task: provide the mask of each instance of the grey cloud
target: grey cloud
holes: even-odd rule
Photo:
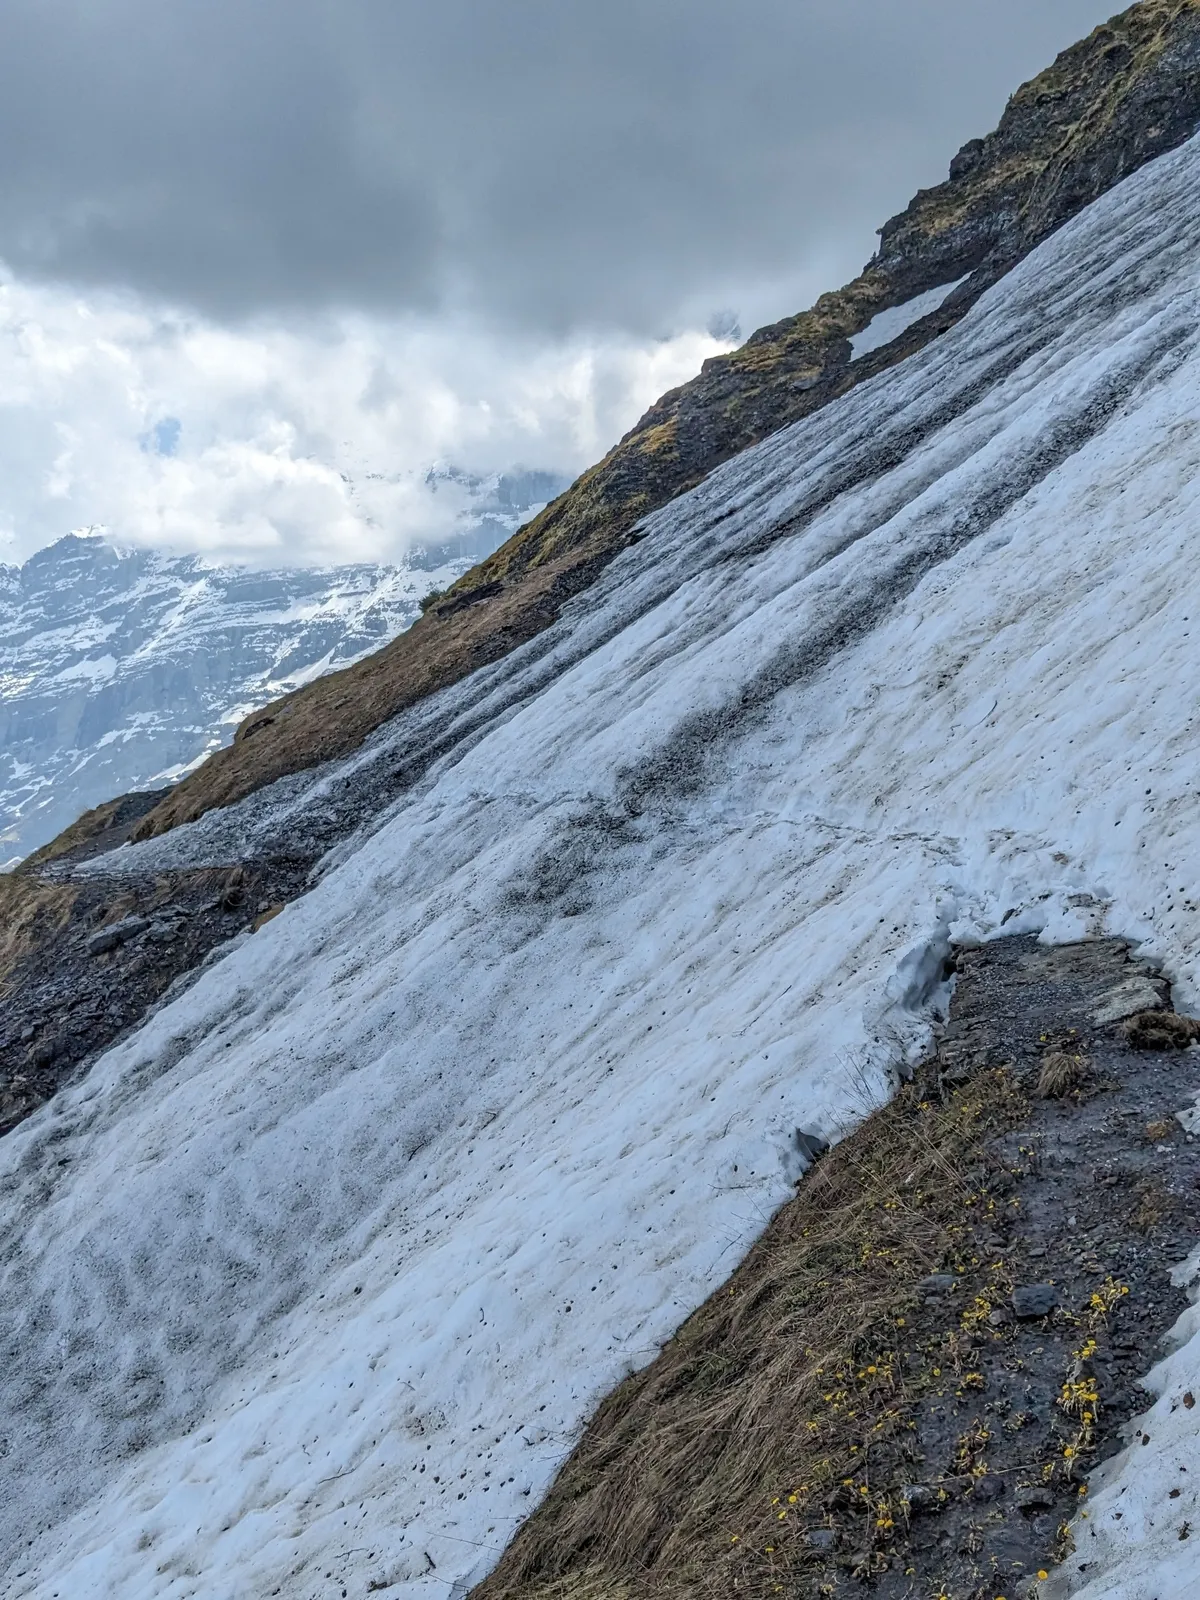
[[[595,324],[659,333],[708,297],[704,315],[735,305],[741,285],[801,273],[809,262],[866,258],[873,229],[921,183],[938,182],[959,142],[992,126],[1010,89],[1108,14],[1106,0],[907,0],[424,0],[64,0],[6,0],[0,45],[0,256],[18,273],[94,286],[127,287],[228,317],[302,309],[431,310],[450,301],[548,332]]]

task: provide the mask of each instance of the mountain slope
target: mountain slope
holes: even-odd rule
[[[445,601],[384,652],[247,720],[231,747],[217,754],[138,824],[139,837],[149,836],[244,796],[280,776],[346,755],[390,716],[513,649],[545,628],[627,543],[638,519],[694,485],[729,457],[828,403],[949,328],[983,290],[1065,221],[1141,164],[1188,138],[1200,120],[1200,5],[1197,0],[1143,0],[1074,47],[1014,95],[996,132],[959,152],[947,183],[919,195],[882,229],[879,252],[858,279],[804,313],[758,331],[740,351],[708,361],[698,378],[662,398],[604,460],[456,585]],[[881,312],[953,283],[952,296],[886,344],[857,358],[850,342]]]
[[[1166,1284],[1161,1264],[1176,1260],[1194,1219],[1200,1157],[1173,1115],[1197,1090],[1194,1057],[1144,1050],[1111,1018],[1134,1005],[1169,1006],[1167,984],[1114,939],[1048,947],[1026,934],[954,951],[954,994],[939,1044],[893,1098],[822,1159],[733,1274],[678,1331],[655,1360],[605,1399],[541,1507],[518,1532],[477,1600],[548,1600],[552,1596],[836,1595],[869,1592],[879,1600],[932,1595],[1045,1597],[1036,1574],[1057,1566],[1082,1495],[1094,1514],[1077,1520],[1078,1561],[1092,1565],[1099,1480],[1145,1407],[1145,1357],[1189,1305],[1181,1283]],[[1156,1419],[1151,1427],[1169,1489],[1154,1505],[1175,1534],[1200,1505]],[[1072,1080],[1046,1082],[1049,1040],[1071,1052]],[[1129,1492],[1110,1498],[1110,1527],[1135,1515]],[[1178,1411],[1187,1383],[1164,1387]],[[1036,1283],[1040,1315],[1024,1315]]]
[[[0,864],[50,841],[87,809],[132,789],[167,786],[227,740],[240,720],[274,694],[289,692],[377,650],[415,621],[428,591],[447,587],[562,484],[547,473],[500,475],[487,481],[446,470],[429,476],[433,488],[444,484],[463,505],[448,537],[439,545],[413,548],[399,567],[360,565],[312,571],[251,572],[143,550],[118,551],[101,537],[69,535],[17,568],[0,566]]]
[[[144,551],[121,553],[101,538],[71,535],[29,560],[22,568],[0,568],[0,852],[22,855],[51,839],[88,807],[134,787],[167,785],[221,742],[222,735],[267,695],[372,651],[412,621],[429,580],[424,573],[358,566],[319,572],[244,573],[210,566],[194,557],[171,558]]]
[[[0,1503],[0,1571],[12,1596],[458,1595],[493,1564],[609,1387],[642,1364],[731,1269],[801,1174],[796,1128],[834,1137],[889,1093],[894,1068],[926,1048],[944,992],[947,941],[1024,930],[1059,939],[1122,933],[1169,967],[1181,1005],[1200,996],[1197,680],[1193,583],[1200,470],[1200,142],[1144,168],[1050,238],[923,351],[733,460],[659,513],[542,635],[400,717],[355,758],[71,870],[116,899],[137,874],[197,868],[241,843],[333,847],[311,888],[0,1143],[0,1270],[10,1314],[0,1354],[8,1494]],[[1174,1531],[1113,1524],[1084,1579],[1089,1595],[1183,1596]],[[1200,1343],[1191,1341],[1172,1377],[1200,1382]],[[1171,1443],[1200,1463],[1177,1418]]]

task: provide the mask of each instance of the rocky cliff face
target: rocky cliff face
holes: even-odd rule
[[[412,623],[427,592],[448,586],[562,485],[547,474],[533,473],[484,481],[445,471],[439,475],[469,506],[458,528],[440,543],[412,550],[401,567],[358,564],[321,570],[244,571],[143,550],[120,551],[102,538],[69,535],[19,567],[0,566],[0,866],[45,844],[89,808],[130,790],[168,786],[229,739],[240,720],[265,702],[373,653]]]
[[[981,294],[1073,215],[1145,162],[1185,141],[1200,120],[1200,0],[1145,0],[1097,30],[1014,95],[996,132],[968,144],[953,161],[946,183],[920,194],[881,230],[879,251],[858,279],[802,314],[760,330],[733,354],[708,361],[698,378],[663,397],[607,457],[459,582],[440,605],[378,656],[292,696],[246,725],[237,741],[192,775],[139,825],[146,837],[237,799],[281,776],[347,753],[385,720],[540,632],[633,536],[637,520],[699,482],[724,460],[839,397],[952,327]],[[851,341],[880,314],[942,285],[957,285],[944,302],[880,346],[857,357]]]

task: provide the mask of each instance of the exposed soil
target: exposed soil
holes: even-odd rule
[[[1067,1522],[1086,1505],[1088,1473],[1126,1443],[1126,1423],[1148,1405],[1138,1381],[1187,1301],[1169,1272],[1197,1243],[1200,1150],[1175,1117],[1200,1092],[1200,1052],[1136,1050],[1130,1040],[1188,1033],[1122,1026],[1129,1014],[1169,1010],[1169,987],[1116,940],[1046,950],[1025,937],[960,953],[951,1017],[937,1051],[895,1099],[818,1164],[733,1278],[680,1331],[655,1362],[606,1401],[545,1501],[478,1592],[479,1600],[524,1596],[774,1595],[986,1600],[1030,1594],[1068,1547]]]
[[[14,921],[23,914],[29,929],[0,962],[0,1135],[7,1133],[103,1051],[137,1026],[172,986],[198,974],[211,952],[264,919],[272,909],[302,893],[310,863],[270,862],[257,865],[137,878],[44,880],[34,872],[0,880],[2,907]],[[85,838],[77,848],[81,858],[95,853],[95,840]],[[110,843],[119,842],[124,827],[120,824],[108,833]],[[120,941],[105,950],[105,930]]]

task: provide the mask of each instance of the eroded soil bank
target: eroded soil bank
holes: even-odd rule
[[[151,1008],[199,976],[208,958],[225,952],[231,940],[256,928],[306,887],[309,862],[275,860],[234,867],[111,878],[54,877],[19,874],[0,880],[0,1134],[10,1131],[98,1057],[143,1022]]]
[[[476,1594],[482,1600],[548,1595],[629,1596],[680,1594],[987,1598],[1032,1594],[1071,1542],[1068,1522],[1086,1507],[1089,1473],[1126,1443],[1131,1419],[1148,1405],[1139,1382],[1187,1300],[1169,1272],[1197,1243],[1200,1150],[1175,1117],[1200,1091],[1200,1054],[1135,1048],[1147,1035],[1124,1025],[1133,1013],[1171,1010],[1170,988],[1117,940],[1046,949],[1022,936],[961,953],[951,1015],[937,1050],[899,1095],[817,1165],[733,1278],[687,1322],[655,1362],[606,1401],[544,1503]],[[1196,1489],[1183,1474],[1170,1511],[1187,1538],[1197,1517]]]

